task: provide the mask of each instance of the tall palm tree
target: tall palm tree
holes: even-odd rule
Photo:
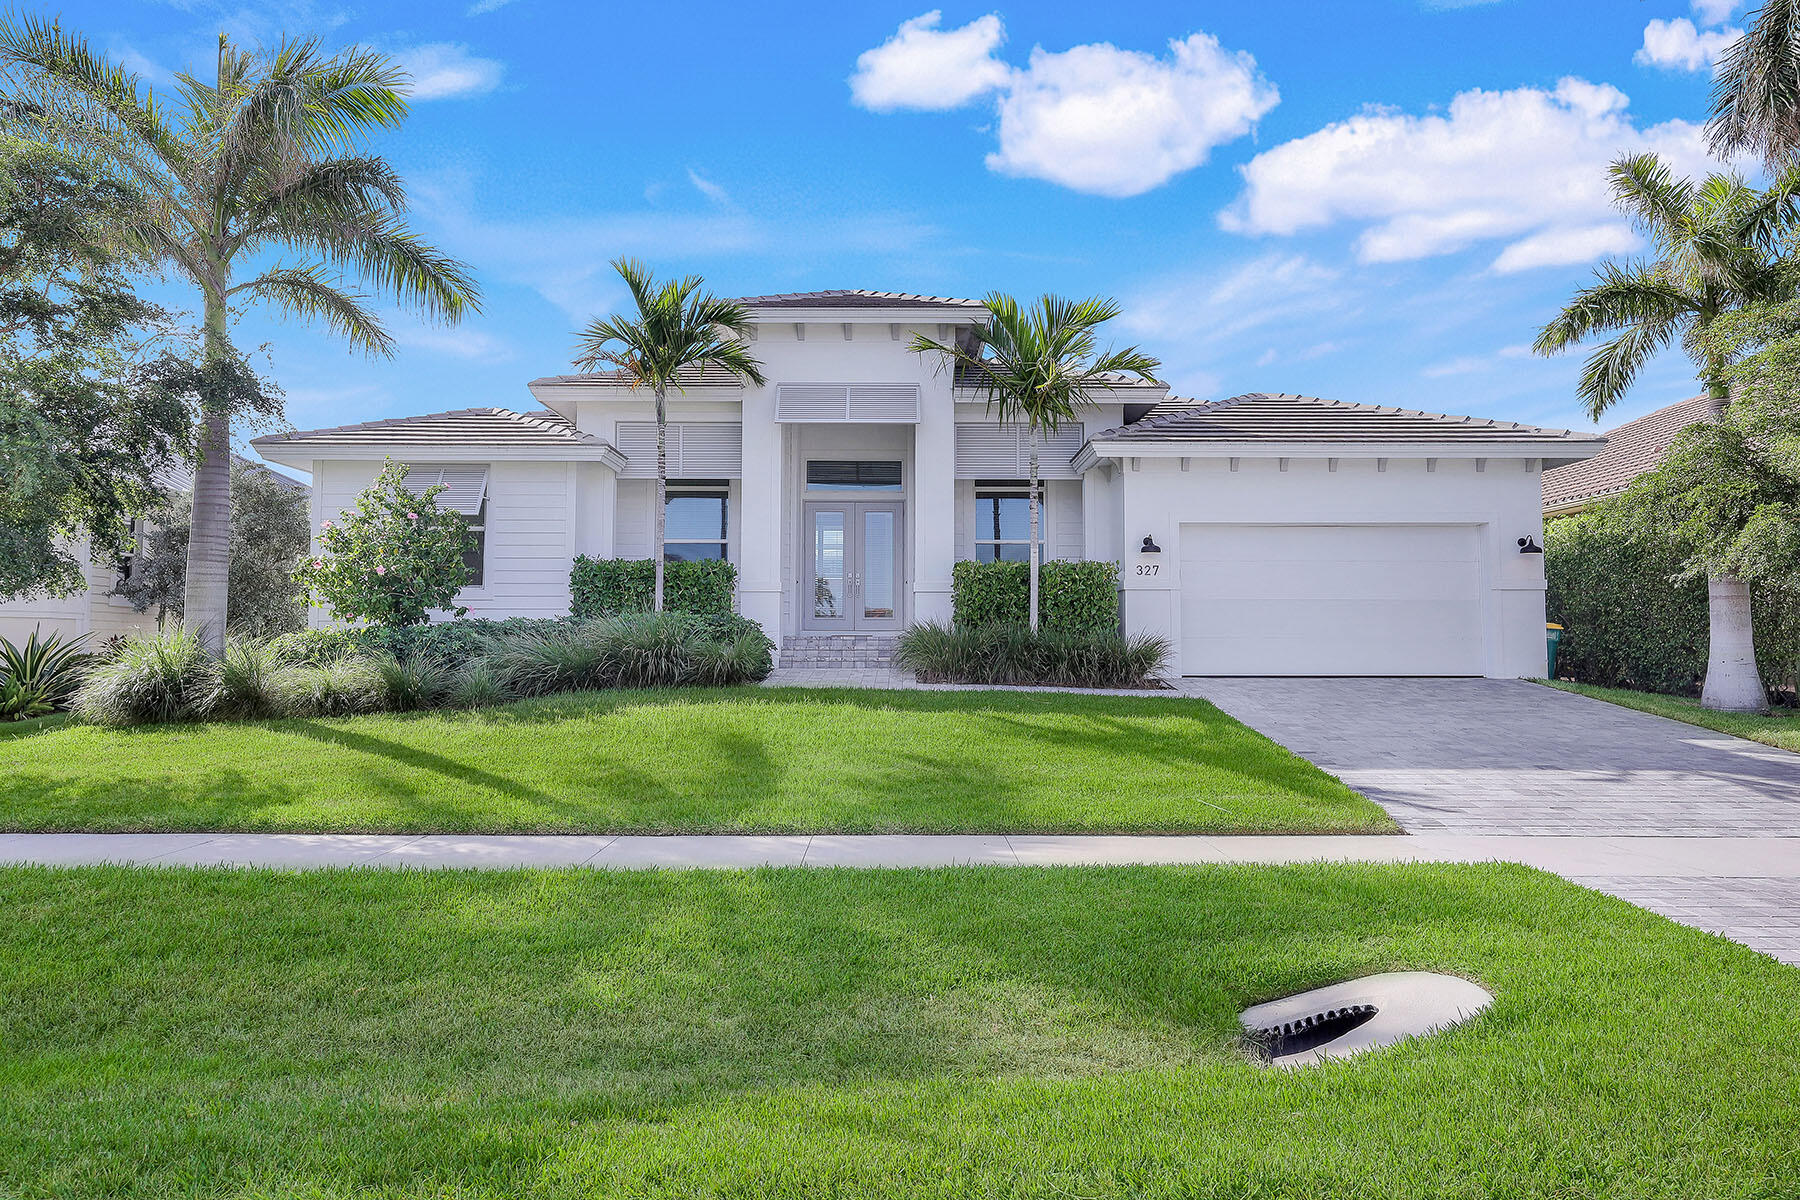
[[[1796,295],[1795,270],[1780,258],[1782,237],[1794,228],[1800,178],[1790,171],[1766,192],[1752,189],[1736,176],[1713,174],[1700,183],[1677,177],[1652,153],[1621,158],[1610,167],[1614,202],[1653,243],[1654,259],[1601,266],[1596,283],[1580,291],[1538,335],[1533,348],[1543,355],[1556,355],[1600,333],[1617,333],[1589,355],[1577,389],[1595,420],[1628,390],[1646,362],[1678,339],[1710,394],[1722,408],[1728,394],[1726,363],[1701,337],[1722,314],[1749,305]],[[1709,578],[1711,641],[1703,705],[1734,711],[1756,711],[1767,705],[1755,663],[1749,589],[1740,578],[1716,573]]]
[[[404,224],[405,186],[387,161],[360,150],[371,131],[396,128],[407,114],[405,71],[390,58],[357,46],[329,56],[312,40],[285,40],[273,51],[239,52],[220,36],[214,81],[178,75],[172,104],[143,87],[137,76],[97,54],[83,37],[31,16],[0,17],[0,66],[12,84],[4,112],[29,134],[95,154],[148,200],[147,216],[121,233],[122,240],[199,288],[203,304],[204,366],[212,383],[202,396],[184,615],[215,653],[222,652],[226,625],[232,416],[244,404],[240,360],[230,342],[230,325],[244,306],[263,301],[292,316],[318,321],[365,353],[387,355],[393,342],[367,296],[341,278],[346,274],[429,317],[452,323],[479,307],[479,292],[466,266],[420,241]],[[299,259],[254,266],[241,278],[236,265],[282,249]]]
[[[1708,135],[1713,152],[1723,157],[1746,152],[1756,154],[1772,165],[1793,159],[1800,148],[1800,0],[1765,0],[1745,34],[1727,47],[1718,62]]]
[[[945,365],[966,369],[972,385],[985,395],[989,412],[1003,422],[1026,425],[1029,439],[1029,629],[1037,631],[1039,619],[1040,517],[1038,439],[1077,419],[1082,408],[1095,404],[1094,393],[1116,385],[1121,374],[1151,381],[1160,361],[1135,348],[1097,350],[1098,328],[1118,315],[1121,307],[1112,299],[1092,298],[1077,302],[1046,294],[1027,310],[1010,296],[995,292],[984,299],[989,318],[975,326],[971,343],[944,344],[917,334],[910,345],[915,352],[936,354]]]
[[[654,511],[654,612],[664,609],[665,541],[667,491],[667,394],[670,388],[683,392],[682,381],[710,367],[721,368],[758,387],[764,383],[760,362],[751,355],[745,340],[751,327],[748,311],[734,300],[720,299],[702,291],[703,281],[698,275],[659,283],[640,261],[618,258],[611,265],[625,283],[637,311],[633,314],[595,318],[582,333],[574,366],[585,372],[612,365],[623,373],[633,389],[648,388],[654,394],[657,437],[657,466]]]

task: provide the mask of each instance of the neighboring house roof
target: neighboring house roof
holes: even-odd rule
[[[1672,404],[1605,433],[1606,448],[1593,458],[1546,471],[1543,476],[1543,505],[1546,513],[1569,513],[1599,500],[1622,493],[1642,474],[1660,464],[1676,434],[1687,427],[1711,419],[1716,411],[1714,398],[1702,395]]]
[[[310,492],[310,484],[273,470],[264,464],[250,459],[244,456],[233,453],[232,458],[233,464],[265,473],[280,486],[296,492]]]
[[[978,300],[855,289],[851,290],[829,290],[740,297],[736,302],[746,307],[763,309],[796,308],[818,309],[823,308],[886,309],[912,307],[932,308],[959,307],[979,310],[985,306]]]
[[[1598,445],[1601,439],[1590,435],[1500,421],[1346,402],[1292,394],[1251,393],[1209,403],[1167,402],[1137,422],[1094,434],[1093,442],[1201,443],[1308,442],[1332,444],[1562,442]]]
[[[398,445],[455,452],[467,448],[507,448],[529,458],[533,451],[552,451],[572,457],[593,458],[625,464],[623,456],[606,441],[576,428],[566,417],[548,410],[526,414],[503,408],[483,407],[259,437],[251,442],[264,456],[280,461],[282,451],[328,449],[341,453],[366,448],[365,452]]]
[[[953,387],[958,390],[981,391],[989,375],[984,367],[966,364],[958,364],[953,375]],[[1108,387],[1124,389],[1135,388],[1166,390],[1168,384],[1154,380],[1146,381],[1134,375],[1123,373],[1109,373],[1102,376]]]
[[[629,387],[633,381],[629,372],[619,369],[586,373],[548,376],[532,380],[527,387],[554,386]],[[678,385],[683,388],[700,387],[740,387],[744,385],[741,377],[722,367],[709,364],[703,370],[685,369],[677,374]]]

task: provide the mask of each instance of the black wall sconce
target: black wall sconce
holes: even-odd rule
[[[1544,554],[1543,548],[1537,545],[1531,536],[1518,538],[1519,554]]]
[[[1144,554],[1156,554],[1161,552],[1160,548],[1154,541],[1152,535],[1145,535],[1142,542],[1139,553]]]

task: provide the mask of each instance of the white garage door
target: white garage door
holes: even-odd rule
[[[1184,525],[1181,542],[1181,660],[1184,675],[1480,675],[1483,670],[1478,529],[1473,526],[1383,525],[1306,526]]]

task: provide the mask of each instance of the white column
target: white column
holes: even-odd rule
[[[915,429],[913,478],[909,492],[909,519],[913,552],[913,586],[911,623],[933,621],[947,624],[951,618],[951,580],[955,549],[954,407],[950,402],[932,403],[929,393]]]
[[[774,422],[774,387],[746,388],[743,403],[743,465],[740,483],[739,528],[736,536],[738,551],[738,604],[740,613],[757,621],[779,647],[781,636],[782,585],[780,553],[781,543],[782,427]]]

